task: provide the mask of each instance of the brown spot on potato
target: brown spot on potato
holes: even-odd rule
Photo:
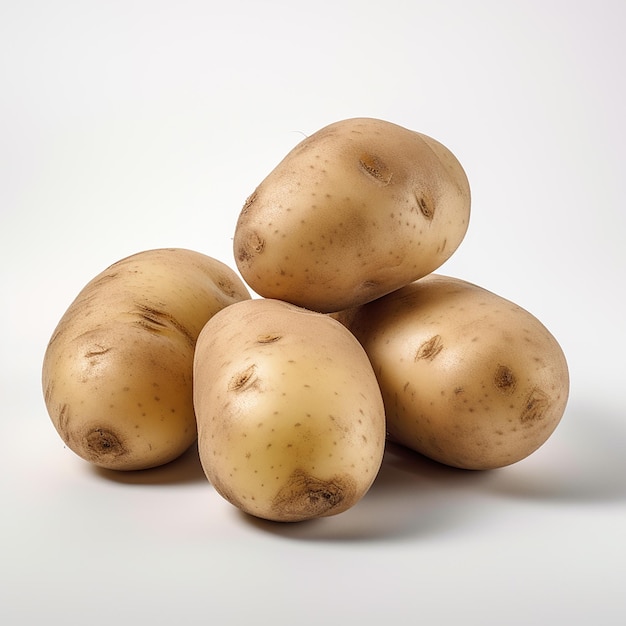
[[[92,348],[85,352],[84,357],[87,359],[93,359],[103,355],[110,351],[111,348],[108,348],[98,344],[95,344]]]
[[[525,402],[520,418],[520,422],[523,424],[533,423],[542,419],[550,404],[548,395],[540,389],[535,387],[528,396]]]
[[[257,336],[257,342],[263,344],[273,343],[281,339],[282,335],[275,333],[270,333],[266,334]]]
[[[62,439],[67,443],[69,440],[70,433],[69,424],[69,405],[65,403],[61,405],[57,418],[57,429]]]
[[[366,291],[370,291],[375,288],[378,287],[378,282],[377,282],[373,280],[367,280],[362,282],[360,286],[361,290]]]
[[[46,386],[44,392],[44,400],[47,405],[51,400],[53,392],[54,386],[54,385],[53,381],[49,381]]]
[[[499,391],[505,393],[512,393],[515,389],[517,385],[517,380],[511,369],[507,366],[503,365],[498,365],[494,377],[494,384]]]
[[[159,334],[168,329],[172,329],[182,334],[186,341],[193,347],[196,341],[193,333],[191,332],[172,315],[166,312],[138,302],[135,309],[132,313],[139,318],[135,319],[135,324],[148,332],[155,334]]]
[[[432,361],[444,348],[441,336],[437,334],[421,344],[416,353],[415,357],[415,361],[424,360]]]
[[[416,197],[419,209],[422,214],[429,222],[433,220],[434,216],[435,209],[434,205],[431,201],[426,199],[424,196],[421,195]]]
[[[123,444],[116,434],[111,430],[100,428],[96,428],[88,432],[85,438],[85,456],[93,463],[98,464],[112,460],[124,455],[127,451]]]
[[[262,253],[265,247],[265,241],[259,234],[254,231],[246,233],[237,251],[238,260],[242,262],[249,261],[256,255]]]
[[[272,503],[272,510],[277,519],[283,521],[294,521],[313,518],[328,515],[345,502],[352,503],[356,490],[355,482],[349,475],[335,476],[329,480],[321,480],[301,470],[296,470],[276,495]]]
[[[164,320],[167,315],[166,313],[145,305],[139,304],[137,307],[140,318],[137,322],[139,325],[152,332],[158,332],[167,327],[167,325]]]
[[[224,294],[230,298],[236,297],[237,293],[234,283],[230,278],[224,275],[220,275],[216,282],[218,287]]]
[[[362,170],[380,184],[384,186],[388,185],[391,182],[393,175],[385,163],[377,155],[364,154],[359,160],[359,165]]]
[[[228,385],[228,390],[231,391],[240,392],[258,385],[258,378],[256,375],[256,365],[253,364],[244,370],[234,375],[231,379]]]

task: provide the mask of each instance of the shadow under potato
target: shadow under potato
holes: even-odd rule
[[[101,477],[119,483],[137,485],[165,485],[186,484],[207,481],[199,459],[197,441],[184,453],[176,459],[166,464],[153,468],[129,471],[118,471],[92,466],[93,471]]]
[[[286,538],[313,541],[392,541],[408,537],[418,538],[460,530],[480,519],[487,501],[490,505],[512,499],[560,504],[607,504],[626,501],[626,422],[615,411],[597,407],[573,406],[567,410],[562,422],[547,443],[528,458],[505,468],[482,471],[456,469],[436,462],[395,443],[388,442],[380,471],[368,493],[352,508],[338,515],[295,523],[267,521],[235,510],[238,519],[263,531]],[[97,475],[107,480],[130,485],[172,485],[208,482],[199,460],[197,443],[179,458],[163,466],[140,471],[120,472],[90,466]]]
[[[475,507],[465,505],[466,497],[462,494],[468,494],[484,481],[489,473],[457,469],[440,464],[399,445],[388,441],[379,474],[368,492],[355,506],[341,514],[302,522],[290,523],[274,522],[261,519],[241,513],[244,520],[262,530],[288,538],[304,540],[349,541],[397,540],[409,536],[425,536],[462,526],[467,519],[478,512]]]
[[[490,491],[499,495],[564,504],[605,503],[626,502],[626,416],[615,409],[598,406],[575,405],[567,410],[560,425],[545,446],[529,458],[528,462],[521,461],[512,472],[503,473],[489,484]]]
[[[409,536],[417,538],[458,531],[480,520],[487,507],[505,506],[507,500],[534,501],[540,504],[550,503],[556,505],[607,504],[626,501],[626,422],[616,411],[600,407],[573,406],[567,410],[562,422],[548,442],[532,455],[512,465],[498,469],[483,471],[461,470],[440,464],[399,445],[388,442],[380,472],[370,490],[353,508],[339,515],[296,523],[272,522],[241,514],[247,522],[265,531],[290,539],[333,541],[397,540]]]

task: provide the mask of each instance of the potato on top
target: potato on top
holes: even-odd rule
[[[331,312],[367,302],[403,286],[435,270],[452,255],[463,239],[468,227],[470,211],[470,188],[465,172],[454,154],[435,139],[392,123],[372,118],[355,118],[336,122],[307,137],[292,150],[260,184],[247,200],[240,213],[234,235],[234,257],[242,277],[253,290],[265,297],[279,299],[321,312]]]

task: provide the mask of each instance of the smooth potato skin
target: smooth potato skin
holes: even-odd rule
[[[355,334],[369,355],[382,389],[390,438],[437,461],[463,469],[491,469],[506,466],[525,458],[541,446],[553,432],[565,411],[569,390],[568,366],[560,345],[539,320],[517,305],[473,284],[451,277],[431,274],[377,301],[335,315]]]
[[[248,285],[263,297],[280,299],[320,312],[334,312],[375,299],[433,271],[451,256],[465,236],[470,217],[470,190],[467,176],[455,156],[442,144],[427,136],[386,121],[369,118],[355,118],[334,123],[309,136],[294,148],[260,184],[242,208],[235,230],[234,255],[239,271]]]
[[[192,393],[193,354],[197,337],[207,320],[219,310],[237,301],[250,298],[248,290],[232,269],[215,259],[194,251],[182,249],[155,249],[141,252],[114,263],[85,286],[60,319],[45,351],[42,370],[42,383],[47,411],[57,431],[67,446],[86,461],[104,468],[116,470],[138,470],[157,466],[178,458],[197,438]]]
[[[325,315],[304,310],[282,301],[256,299],[235,304],[214,316],[206,325],[198,340],[194,365],[194,402],[198,424],[200,459],[208,480],[227,501],[249,514],[273,521],[292,522],[339,514],[353,506],[369,489],[381,465],[386,435],[382,397],[366,354],[353,336],[340,324]]]

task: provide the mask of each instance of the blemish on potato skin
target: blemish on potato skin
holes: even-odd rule
[[[258,386],[258,378],[256,375],[256,365],[253,364],[244,370],[234,375],[229,382],[228,389],[230,391],[240,392],[253,387]]]
[[[246,233],[244,238],[238,248],[237,257],[240,262],[244,262],[252,260],[257,255],[263,253],[265,246],[265,239],[261,237],[258,233],[252,231]]]
[[[57,429],[63,441],[68,442],[70,437],[69,418],[69,406],[67,403],[63,403],[60,408],[57,418]]]
[[[528,396],[525,402],[520,418],[520,422],[523,424],[531,424],[543,419],[544,416],[550,405],[549,396],[539,388],[535,387]]]
[[[152,333],[158,334],[169,328],[173,329],[181,334],[190,346],[195,346],[195,335],[175,318],[173,315],[159,309],[140,303],[138,303],[132,314],[139,317],[135,321],[136,325],[145,330]]]
[[[423,360],[432,361],[442,350],[444,346],[441,336],[437,334],[421,344],[416,353],[414,361]]]
[[[380,184],[384,186],[389,185],[393,177],[393,173],[389,169],[385,163],[376,155],[365,154],[360,157],[359,161],[359,165],[362,171],[363,171]]]
[[[432,222],[434,217],[435,209],[434,205],[432,201],[428,200],[422,195],[416,195],[417,204],[421,213],[428,222]]]
[[[51,400],[53,394],[54,388],[54,383],[50,380],[46,385],[44,392],[44,400],[46,404],[49,404]]]
[[[238,293],[233,281],[229,278],[223,275],[217,280],[217,286],[227,297],[232,298],[236,298]]]
[[[280,340],[282,337],[282,335],[275,333],[269,333],[267,334],[259,335],[257,338],[257,342],[261,344],[266,344],[273,343]]]
[[[517,385],[517,380],[511,369],[507,366],[503,365],[498,365],[494,377],[494,384],[498,391],[508,394],[513,393]]]
[[[88,350],[84,355],[85,358],[90,360],[96,358],[105,354],[109,352],[112,348],[102,346],[102,345],[97,344],[93,346],[93,348]]]
[[[88,432],[84,439],[85,445],[85,454],[93,463],[100,463],[115,459],[127,453],[127,451],[122,442],[114,432],[110,430],[102,428],[96,428]]]
[[[331,514],[334,509],[338,509],[344,503],[351,503],[355,497],[356,487],[354,480],[348,475],[336,476],[329,480],[322,480],[315,477],[302,470],[296,470],[272,500],[272,507],[273,514],[278,521],[294,521],[319,517]]]

